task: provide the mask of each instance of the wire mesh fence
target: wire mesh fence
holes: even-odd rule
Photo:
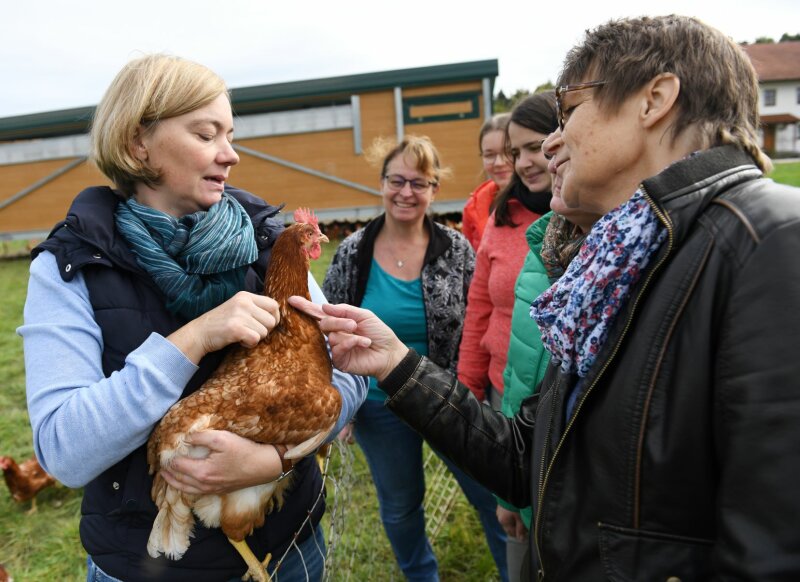
[[[321,464],[323,472],[323,488],[315,503],[325,502],[327,507],[322,523],[325,535],[326,549],[315,547],[310,551],[319,552],[324,556],[325,564],[323,579],[329,582],[398,582],[404,579],[398,567],[380,521],[371,476],[360,449],[335,441]],[[426,495],[424,503],[427,534],[432,545],[436,547],[449,516],[459,502],[468,506],[454,477],[440,459],[426,445],[424,465],[426,477]],[[283,556],[275,557],[277,569],[276,581],[280,581],[280,564],[291,551],[301,551],[298,543],[293,543]],[[311,556],[305,556],[305,560],[310,560]],[[306,571],[306,580],[310,579]]]

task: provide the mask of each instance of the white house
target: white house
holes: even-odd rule
[[[758,73],[760,87],[759,106],[761,121],[762,148],[769,153],[800,153],[800,41],[742,45]]]

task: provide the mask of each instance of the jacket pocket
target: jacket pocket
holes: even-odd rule
[[[712,560],[713,542],[709,540],[620,527],[599,522],[598,542],[601,560],[608,580],[613,582],[658,581],[686,582],[708,580],[712,575]]]

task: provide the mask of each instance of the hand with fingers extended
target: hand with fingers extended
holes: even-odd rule
[[[342,371],[357,374],[374,376],[381,382],[395,368],[406,355],[409,350],[397,337],[392,330],[370,311],[345,304],[330,304],[318,305],[298,296],[289,297],[289,303],[294,307],[319,320],[320,329],[328,336],[334,365]]]
[[[193,448],[193,456],[180,456],[175,458],[168,467],[161,467],[161,474],[168,484],[182,491],[192,494],[222,494],[248,487],[276,480],[282,471],[281,459],[275,447],[270,444],[260,444],[227,431],[206,430],[188,435],[187,441]]]
[[[280,321],[279,305],[274,299],[262,295],[241,291],[222,304],[191,321],[166,338],[174,344],[191,360],[196,364],[206,354],[223,348],[232,343],[238,343],[248,348],[257,345]]]

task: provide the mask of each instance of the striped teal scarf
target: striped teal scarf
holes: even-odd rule
[[[130,199],[118,205],[115,217],[117,228],[128,243],[141,267],[149,274],[168,299],[167,309],[190,320],[221,304],[243,288],[246,269],[258,257],[253,227],[248,215],[239,203],[224,192],[221,201],[210,207],[208,211],[200,211],[184,216],[179,219]]]

